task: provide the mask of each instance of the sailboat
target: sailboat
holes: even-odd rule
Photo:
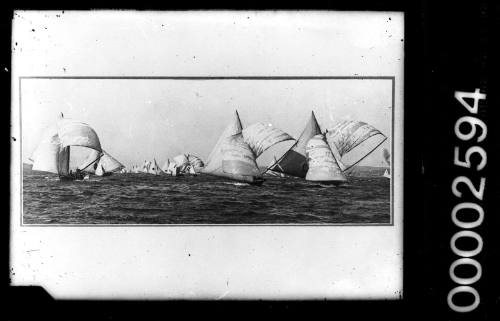
[[[204,167],[204,163],[200,157],[194,155],[188,154],[187,157],[191,167],[196,171],[198,171],[202,168]]]
[[[379,147],[387,138],[383,133],[371,125],[361,121],[346,120],[341,122],[340,122],[332,128],[327,130],[325,134],[327,142],[334,153],[338,151],[338,155],[335,155],[338,161],[342,161],[340,165],[343,171],[347,171],[359,163]]]
[[[389,166],[390,168],[390,155],[387,149],[384,148],[383,153],[384,159]],[[390,179],[391,177],[390,170],[386,169],[383,175],[383,177],[389,178]]]
[[[170,161],[168,158],[164,163],[162,167],[161,168],[161,169],[163,172],[168,174],[169,173],[168,170],[170,165]]]
[[[156,175],[160,175],[162,171],[161,170],[159,165],[157,163],[155,158],[151,163],[150,161],[150,165],[148,169],[148,173]]]
[[[70,168],[71,147],[82,147],[88,149],[96,156],[95,162],[102,156],[102,151],[99,139],[94,129],[85,123],[69,119],[65,119],[62,114],[56,124],[45,131],[39,144],[31,157],[33,161],[33,170],[48,172],[58,174],[61,180],[82,180],[85,176],[81,172],[79,167],[74,174]]]
[[[187,168],[190,164],[190,163],[187,156],[183,154],[179,154],[181,155],[178,155],[173,158],[173,162],[175,163],[179,173],[183,173],[186,172]]]
[[[255,123],[243,129],[239,115],[236,110],[232,121],[223,132],[209,156],[206,165],[201,171],[202,173],[229,178],[230,179],[256,185],[260,185],[265,181],[259,169],[256,160],[265,150],[279,142],[287,140],[294,140],[291,136],[278,129],[267,126],[261,123]]]
[[[142,166],[141,171],[143,173],[149,173],[149,170],[151,163],[145,160]]]

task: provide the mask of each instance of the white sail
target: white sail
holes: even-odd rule
[[[150,162],[149,162],[145,160],[142,166],[141,170],[143,173],[147,173],[149,172]]]
[[[252,150],[249,145],[245,142],[241,133],[226,138],[221,145],[222,161],[222,172],[230,174],[249,176],[260,176],[260,172],[258,167]]]
[[[383,177],[390,178],[391,178],[391,175],[390,175],[388,170],[386,169],[383,175]]]
[[[162,167],[161,168],[161,169],[164,173],[168,173],[168,170],[170,165],[170,161],[168,158],[164,163]]]
[[[103,176],[105,172],[104,168],[103,168],[102,164],[99,164],[97,167],[96,171],[95,169],[95,175],[99,176]]]
[[[62,147],[73,146],[80,146],[90,148],[102,152],[101,147],[99,139],[96,133],[88,124],[68,119],[64,119],[58,122],[58,134]]]
[[[202,173],[229,178],[230,179],[245,182],[252,184],[262,184],[263,179],[256,162],[254,153],[250,147],[245,141],[241,132],[242,128],[237,111],[235,117],[223,133],[211,153],[205,168],[202,169]],[[236,134],[231,135],[229,134],[236,132]]]
[[[177,176],[178,172],[179,172],[177,166],[175,162],[170,162],[169,166],[167,170],[167,173],[173,176]]]
[[[177,167],[177,169],[178,167],[180,172],[183,172],[190,163],[186,155],[182,154],[178,155],[173,158],[173,162],[175,162]]]
[[[235,111],[234,117],[229,125],[225,129],[219,138],[211,152],[208,157],[204,167],[202,171],[204,173],[211,173],[219,170],[222,164],[221,155],[221,143],[229,137],[236,134],[241,133],[242,129],[242,125],[237,111]]]
[[[57,127],[50,127],[45,131],[39,144],[35,150],[32,156],[33,164],[32,170],[43,171],[58,174],[59,154],[61,149],[60,142],[57,132]]]
[[[190,154],[186,157],[188,157],[189,162],[192,167],[196,170],[200,169],[204,167],[204,163],[201,159],[200,157],[193,155]]]
[[[156,161],[156,159],[154,159],[150,164],[148,171],[150,174],[159,175],[161,172],[161,170],[159,166]]]
[[[97,151],[92,149],[92,151],[91,149],[87,158],[82,164],[78,166],[78,169],[83,170],[87,172],[95,172],[96,166],[99,161],[99,158],[101,153]]]
[[[326,132],[326,139],[331,149],[335,152],[337,151],[341,158],[336,157],[345,164],[345,170],[355,165],[376,149],[387,138],[384,134],[374,127],[364,122],[358,121],[342,121]],[[374,139],[375,135],[380,139]]]
[[[347,179],[340,168],[323,134],[315,136],[309,140],[306,146],[306,153],[308,160],[308,165],[309,167],[306,176],[306,180],[312,181],[333,182],[345,182]]]
[[[290,135],[279,129],[271,126],[267,126],[261,123],[256,123],[247,127],[242,130],[242,134],[245,141],[250,147],[254,153],[255,157],[257,158],[266,150],[277,143],[289,140],[295,140]]]
[[[125,166],[106,152],[104,151],[103,150],[103,154],[99,161],[103,168],[106,172],[113,172],[118,171],[124,168]]]

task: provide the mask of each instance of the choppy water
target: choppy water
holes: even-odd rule
[[[382,177],[349,177],[349,183],[339,187],[318,184],[300,179],[268,177],[262,186],[253,186],[207,175],[174,177],[162,175],[158,176],[146,174],[117,174],[104,178],[92,176],[89,181],[78,181],[62,182],[55,176],[44,174],[25,174],[23,181],[23,224],[283,224],[380,223],[390,223],[390,181]]]

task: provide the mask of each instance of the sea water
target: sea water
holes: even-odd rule
[[[383,177],[350,177],[347,184],[340,186],[326,185],[295,178],[268,177],[262,186],[256,186],[207,175],[173,177],[165,175],[138,174],[126,173],[103,177],[91,176],[90,180],[78,181],[60,181],[57,176],[49,174],[24,174],[22,200],[23,208],[23,224],[364,224],[373,223],[386,224],[391,223],[390,210],[390,180]]]

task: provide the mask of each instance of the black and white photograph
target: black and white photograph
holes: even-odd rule
[[[52,296],[68,298],[189,298],[205,299],[250,298],[402,298],[402,199],[404,16],[402,12],[238,11],[20,11],[14,11],[12,46],[12,131],[20,139],[13,143],[12,192],[13,260],[16,271],[14,283],[42,285]],[[117,281],[127,272],[135,276],[126,285]],[[42,249],[34,252],[24,251],[38,240]],[[266,275],[254,283],[255,275]]]

